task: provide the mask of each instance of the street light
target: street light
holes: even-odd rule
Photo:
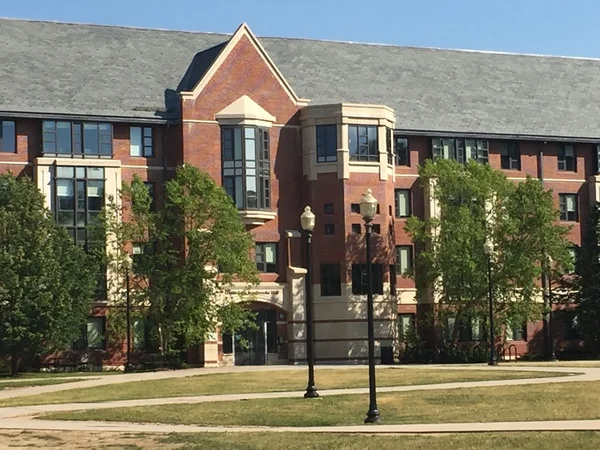
[[[368,284],[367,297],[368,331],[368,351],[369,373],[369,409],[364,423],[378,423],[380,419],[380,414],[377,407],[376,394],[375,363],[374,315],[371,249],[372,221],[377,211],[377,200],[372,194],[372,189],[367,189],[360,202],[360,212],[362,217],[365,222],[366,234],[366,252],[367,274],[367,286]]]
[[[306,332],[306,350],[308,369],[308,382],[304,398],[317,398],[319,395],[315,386],[314,375],[314,351],[313,328],[313,307],[312,284],[312,267],[311,254],[312,234],[315,224],[315,216],[312,212],[310,206],[306,206],[300,218],[302,228],[306,234],[306,256],[307,272],[305,280],[305,292]]]
[[[486,240],[483,247],[484,252],[487,256],[488,270],[488,290],[489,312],[489,316],[490,354],[488,365],[493,366],[498,364],[495,354],[495,350],[494,346],[495,342],[494,333],[494,312],[492,278],[492,257],[494,250],[493,244],[490,240]]]
[[[130,289],[130,269],[132,265],[132,259],[130,255],[126,254],[124,263],[125,265],[126,298],[126,348],[127,352],[126,359],[125,372],[131,371],[131,312]]]
[[[555,349],[553,333],[553,313],[552,272],[553,259],[549,255],[548,260],[547,273],[548,295],[548,302],[549,310],[548,315],[547,338],[548,343],[550,360],[555,361],[557,360],[555,352]]]

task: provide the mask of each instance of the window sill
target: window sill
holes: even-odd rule
[[[262,225],[271,220],[275,219],[277,215],[276,211],[258,210],[239,210],[238,214],[242,221],[246,225]]]
[[[349,163],[350,165],[354,165],[361,166],[359,165],[370,166],[379,166],[381,162],[377,161],[364,161],[354,160],[350,160]]]

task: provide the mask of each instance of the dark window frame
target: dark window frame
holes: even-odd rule
[[[406,272],[407,273],[411,273],[414,268],[413,263],[414,265],[414,249],[413,245],[395,245],[395,260],[396,274],[400,276],[404,276]],[[407,270],[403,272],[401,267],[400,260],[400,254],[402,249],[408,249],[408,265]]]
[[[570,222],[579,222],[579,213],[578,194],[566,193],[559,193],[559,200],[560,220]],[[567,199],[572,196],[574,199],[575,211],[567,211]]]
[[[335,225],[332,223],[325,223],[324,226],[324,235],[327,236],[333,236],[335,233]]]
[[[394,208],[395,208],[394,213],[396,218],[409,218],[412,214],[412,193],[411,189],[403,188],[399,188],[394,190],[394,199],[395,203]],[[401,215],[400,210],[400,206],[399,199],[401,193],[408,193],[408,199],[407,212],[405,215]]]
[[[350,161],[369,162],[379,162],[379,149],[378,126],[374,125],[348,125],[348,145],[350,156]],[[371,133],[374,129],[374,139],[372,139]]]
[[[328,124],[324,125],[316,125],[316,147],[317,163],[337,162],[337,124]]]
[[[460,163],[465,163],[469,160],[475,160],[479,163],[485,164],[489,164],[489,141],[485,139],[457,138],[447,137],[436,137],[431,139],[432,159],[444,158],[444,141],[450,141],[452,144],[452,154],[448,155],[448,159],[454,160]],[[470,154],[467,153],[467,147],[470,146]],[[439,145],[436,145],[436,141],[439,141]]]
[[[341,264],[320,264],[320,275],[321,297],[341,296]]]
[[[324,204],[324,215],[334,215],[335,208],[333,203],[328,203]]]
[[[351,229],[352,233],[357,234],[362,234],[362,229],[361,224],[351,224]]]
[[[398,338],[400,342],[404,342],[407,338],[406,333],[402,325],[402,317],[408,317],[410,322],[409,327],[414,331],[416,331],[416,313],[397,313],[397,320]],[[412,330],[408,330],[409,333]]]
[[[221,129],[222,185],[232,199],[238,210],[271,210],[271,176],[270,151],[270,140],[269,129],[255,126],[223,126]],[[248,141],[254,141],[254,159],[248,158],[247,149]],[[250,180],[254,180],[256,188],[253,195],[247,187]],[[239,150],[235,147],[236,135],[236,130],[239,130],[240,146]],[[253,130],[253,138],[246,135],[248,130]],[[238,183],[241,183],[239,187],[242,198],[238,200]],[[226,136],[231,133],[230,137]]]
[[[16,122],[12,120],[8,120],[0,119],[0,153],[17,153],[17,141]],[[8,129],[10,123],[12,128],[12,135],[5,139],[5,135],[7,132],[5,125]],[[11,145],[6,145],[7,141],[11,143]]]
[[[114,148],[113,141],[114,140],[112,123],[103,122],[68,121],[48,120],[42,121],[42,154],[45,156],[67,157],[76,158],[74,157],[108,159],[113,157]],[[67,124],[69,128],[68,136],[69,144],[69,151],[59,152],[59,124],[63,125]],[[94,143],[97,147],[96,151],[86,152],[86,147],[89,139],[86,135],[86,129],[96,128],[96,132],[97,142]],[[54,152],[50,148],[52,143],[54,147]]]
[[[558,150],[557,155],[557,170],[563,172],[577,172],[577,150],[575,144],[561,144]],[[572,150],[572,156],[567,155],[567,150]]]
[[[395,166],[403,166],[410,167],[410,160],[409,141],[408,137],[400,135],[394,135],[394,160]],[[402,147],[398,145],[398,141],[405,141],[406,145]]]
[[[257,269],[261,273],[278,273],[278,242],[257,242],[255,248],[255,258]],[[273,246],[274,250],[274,260],[276,261],[270,263],[266,261],[266,250],[267,246]],[[260,258],[263,261],[259,261]]]
[[[154,128],[149,126],[135,125],[130,126],[130,156],[135,157],[151,158],[154,157]],[[140,145],[140,149],[141,155],[136,155],[132,154],[131,149],[131,142],[132,144],[131,136],[132,130],[135,128],[140,129],[140,136],[141,140]]]
[[[507,170],[521,170],[521,152],[519,142],[514,141],[501,142],[502,147],[500,152],[501,156],[501,168]]]
[[[79,339],[73,343],[73,348],[77,350],[105,350],[107,345],[106,332],[106,316],[87,316],[86,321],[81,330],[81,335]],[[101,321],[101,331],[102,341],[100,345],[90,346],[88,335],[88,323],[92,321]]]
[[[352,264],[352,295],[367,295],[368,289],[367,264]],[[383,295],[383,264],[372,264],[373,294],[376,295]]]

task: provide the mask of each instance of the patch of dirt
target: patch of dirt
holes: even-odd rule
[[[156,450],[160,449],[168,450],[180,448],[180,445],[171,445],[159,442],[166,436],[160,435],[126,433],[96,432],[56,431],[0,430],[0,449],[21,450],[29,450],[37,448],[44,448],[70,450],[93,450],[100,449],[123,450]]]

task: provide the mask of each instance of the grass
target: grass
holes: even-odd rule
[[[246,433],[241,435],[237,433],[210,434],[172,435],[159,440],[166,444],[183,444],[183,449],[190,450],[210,449],[229,450],[272,450],[276,449],[297,450],[363,450],[367,449],[388,450],[408,449],[415,450],[471,450],[486,449],[513,450],[517,448],[525,448],[529,450],[562,450],[570,448],[581,450],[600,449],[600,432],[562,432],[552,433],[494,433],[408,436],[402,435],[374,435],[286,433]]]
[[[101,371],[96,372],[27,372],[19,373],[15,378],[9,373],[0,373],[0,382],[4,379],[38,379],[61,378],[80,378],[91,377],[91,378],[108,375],[123,374],[122,371]]]
[[[533,450],[560,450],[574,448],[581,450],[594,450],[600,447],[600,432],[487,433],[435,435],[382,435],[283,433],[228,433],[174,434],[170,435],[99,432],[62,431],[58,432],[25,432],[13,431],[0,432],[1,441],[10,448],[43,448],[96,449],[100,448],[158,450],[206,450],[210,449],[229,450],[341,450],[395,450],[400,449],[423,450],[472,450],[487,449],[510,450],[521,448]],[[47,439],[53,435],[61,436],[57,440]]]
[[[380,394],[377,403],[385,424],[419,423],[516,421],[582,419],[600,419],[600,381],[553,383],[534,385],[467,388]],[[361,424],[368,406],[368,395],[323,396],[318,400],[295,399],[266,399],[198,404],[180,404],[55,413],[44,415],[43,419],[74,420],[95,420],[179,424],[202,425],[293,426],[328,426]]]
[[[2,382],[0,379],[0,391],[4,390],[36,386],[52,385],[68,383],[76,381],[75,379],[71,380],[64,380],[42,379],[30,379],[28,380],[21,380],[9,382]]]
[[[588,361],[530,361],[532,362],[525,361],[519,362],[520,366],[547,367],[547,368],[558,367],[581,368],[600,368],[600,361],[587,360]]]
[[[31,396],[17,397],[0,401],[0,406],[16,406],[61,403],[92,402],[202,395],[215,395],[229,393],[241,393],[287,391],[303,391],[306,387],[306,369],[279,371],[211,374],[189,377],[113,384],[108,388],[90,387]],[[379,387],[388,386],[417,385],[465,381],[474,381],[546,377],[567,375],[563,373],[489,370],[461,370],[426,368],[421,369],[393,368],[377,369],[377,382]],[[348,368],[347,370],[335,369],[316,369],[317,388],[322,389],[368,387],[368,371],[364,368]]]

